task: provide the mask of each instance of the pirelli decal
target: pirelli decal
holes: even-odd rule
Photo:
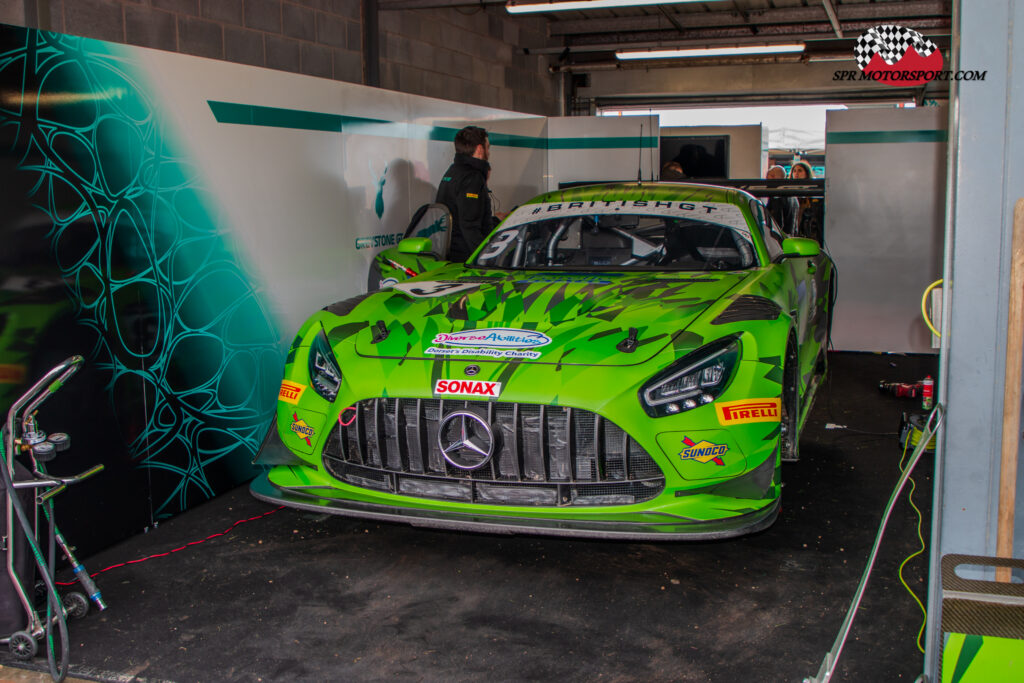
[[[307,386],[284,380],[281,385],[279,393],[279,400],[295,405],[297,405],[302,394]]]
[[[780,398],[771,399],[753,399],[720,403],[715,404],[720,424],[724,426],[750,423],[769,422],[780,422]]]

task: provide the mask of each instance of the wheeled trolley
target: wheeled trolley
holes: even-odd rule
[[[76,476],[60,477],[48,474],[45,464],[70,447],[70,439],[66,433],[44,433],[37,422],[36,414],[40,406],[80,369],[84,359],[76,354],[49,371],[12,405],[3,426],[0,453],[0,481],[3,485],[6,515],[5,546],[7,576],[25,616],[24,627],[0,639],[18,659],[30,659],[37,653],[39,641],[45,638],[51,674],[56,681],[62,681],[67,671],[69,648],[66,618],[83,616],[89,611],[90,599],[102,610],[106,607],[99,591],[86,570],[78,561],[56,525],[52,499],[69,485],[77,483],[101,471],[104,465],[98,465]],[[84,591],[58,594],[54,577],[56,553],[58,547],[70,564]],[[55,633],[60,639],[59,653],[53,646]],[[16,461],[22,455],[28,467]],[[37,599],[37,584],[43,594]],[[47,547],[48,555],[44,557],[42,547]]]

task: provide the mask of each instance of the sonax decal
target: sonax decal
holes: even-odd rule
[[[715,404],[720,424],[729,425],[764,422],[776,422],[780,420],[780,399],[775,398],[771,399],[755,399],[720,403]]]
[[[315,430],[311,427],[303,420],[299,419],[296,413],[293,413],[293,422],[290,426],[291,430],[308,444],[311,446],[311,438],[315,436]]]
[[[434,388],[434,394],[439,396],[450,395],[462,395],[473,396],[496,397],[500,394],[501,388],[501,382],[465,380],[456,380],[440,379],[436,381]]]
[[[281,385],[279,393],[279,400],[295,405],[297,405],[302,394],[307,386],[284,380]]]
[[[682,460],[694,460],[701,463],[714,462],[715,465],[722,466],[726,463],[720,457],[729,451],[728,446],[714,443],[703,440],[698,443],[693,442],[689,437],[685,437],[682,442],[686,447],[678,454]]]

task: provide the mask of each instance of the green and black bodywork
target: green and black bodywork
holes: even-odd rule
[[[781,461],[798,459],[798,436],[825,370],[834,286],[833,263],[811,239],[785,239],[764,216],[762,203],[742,191],[701,185],[640,183],[581,187],[545,194],[516,209],[465,264],[440,263],[427,273],[324,308],[302,325],[288,353],[277,418],[256,462],[274,466],[251,485],[256,497],[298,508],[444,528],[611,538],[685,539],[734,536],[769,527],[779,511]],[[414,237],[392,250],[410,258],[430,248]]]

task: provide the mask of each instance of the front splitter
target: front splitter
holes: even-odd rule
[[[644,513],[652,518],[645,522],[560,520],[540,519],[395,507],[349,500],[338,497],[318,495],[326,489],[318,486],[316,494],[310,490],[281,487],[271,483],[266,473],[256,478],[249,487],[252,495],[262,501],[303,510],[379,521],[404,523],[419,527],[483,533],[538,535],[611,540],[668,541],[723,539],[755,533],[772,525],[780,511],[780,500],[775,500],[768,508],[723,520],[709,521],[692,521],[659,512]]]

